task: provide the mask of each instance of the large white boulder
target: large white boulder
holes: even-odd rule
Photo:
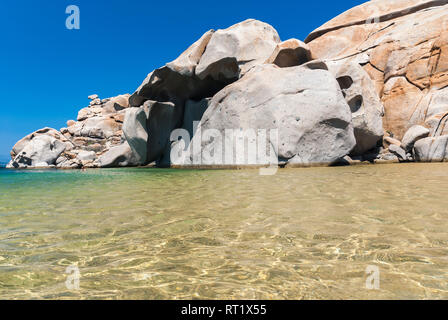
[[[50,135],[42,134],[34,137],[23,147],[12,161],[8,165],[9,168],[41,167],[49,166],[55,164],[56,160],[59,156],[66,148],[66,144],[63,142]]]
[[[330,163],[348,154],[356,144],[351,121],[351,111],[342,94],[337,82],[330,72],[320,69],[311,69],[306,66],[280,68],[274,65],[266,64],[254,68],[238,81],[220,91],[212,100],[202,119],[197,132],[193,139],[185,159],[185,164],[216,165],[233,165],[237,164],[258,165],[266,164],[266,158],[254,156],[249,147],[243,156],[232,145],[228,149],[228,136],[225,131],[232,130],[237,136],[239,130],[256,134],[245,137],[247,143],[267,141],[266,145],[256,144],[267,149],[265,154],[272,155],[272,150],[279,161],[287,161],[292,164]],[[277,137],[271,135],[277,131]]]
[[[266,23],[251,19],[242,22],[223,30],[213,31],[208,31],[185,51],[175,60],[150,73],[129,100],[131,106],[136,107],[143,105],[144,101],[151,100],[165,102],[172,102],[177,106],[182,107],[187,100],[191,99],[198,100],[214,96],[219,91],[227,85],[235,81],[253,67],[264,63],[271,55],[280,39],[275,29]]]

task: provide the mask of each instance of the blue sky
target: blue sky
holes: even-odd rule
[[[54,0],[3,1],[0,10],[0,31],[2,47],[0,51],[0,90],[1,94],[0,139],[0,161],[7,157],[11,148],[17,140],[38,129],[47,126],[59,129],[64,126],[67,120],[76,118],[77,111],[88,104],[87,95],[96,93],[105,98],[124,93],[132,93],[150,71],[174,59],[207,30],[224,28],[249,18],[261,20],[274,26],[283,40],[294,37],[302,40],[313,30],[342,12],[365,1],[360,0],[328,1],[299,1],[235,0],[217,1],[86,0],[71,1]],[[77,5],[80,9],[80,30],[69,30],[65,28],[66,8],[70,5]]]

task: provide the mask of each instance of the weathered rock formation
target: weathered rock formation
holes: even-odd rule
[[[91,102],[89,106],[80,110],[76,121],[72,120],[67,121],[67,126],[59,131],[49,128],[41,129],[29,135],[16,143],[11,152],[12,160],[7,166],[11,168],[20,168],[52,166],[62,168],[120,166],[116,163],[105,162],[104,157],[111,157],[106,154],[115,148],[120,146],[126,142],[122,130],[122,126],[126,110],[129,106],[129,95],[122,95],[112,98],[100,100],[97,95],[90,96]],[[130,160],[121,162],[127,166],[137,164]]]
[[[266,135],[268,149],[275,151],[277,158],[290,164],[331,163],[350,152],[355,145],[350,109],[343,97],[336,80],[327,70],[317,69],[309,69],[305,66],[281,68],[271,64],[266,64],[252,69],[242,79],[227,87],[214,96],[197,129],[203,132],[209,131],[214,136],[207,139],[196,134],[191,144],[190,160],[192,164],[213,165],[240,165],[244,164],[255,165],[269,164],[269,157],[257,158],[256,150],[248,150],[247,154],[239,154],[233,144],[229,144],[230,150],[226,150],[226,130],[233,130],[233,134],[241,130],[247,134],[246,139],[259,139],[260,134]],[[273,139],[270,134],[271,129],[278,130],[278,136]],[[210,157],[204,150],[215,150],[214,156]],[[198,143],[201,148],[194,148]],[[226,158],[226,154],[234,156]]]
[[[377,93],[385,107],[384,128],[387,133],[400,141],[409,129],[417,124],[429,129],[431,136],[448,135],[448,128],[445,128],[448,112],[448,1],[444,0],[435,1],[425,0],[378,0],[367,2],[342,14],[311,33],[305,41],[309,45],[314,58],[343,62],[351,61],[361,65],[374,81]]]
[[[80,110],[76,121],[71,120],[59,131],[47,128],[39,130],[19,141],[13,148],[9,165],[16,168],[53,166],[63,168],[135,166],[154,163],[159,166],[182,165],[265,165],[277,162],[283,165],[338,164],[363,162],[443,161],[447,159],[448,113],[448,0],[375,0],[356,7],[338,16],[311,33],[305,41],[292,39],[282,42],[273,26],[254,20],[247,20],[223,30],[210,30],[173,61],[151,72],[133,94],[101,100],[97,95],[89,95],[90,105]]]

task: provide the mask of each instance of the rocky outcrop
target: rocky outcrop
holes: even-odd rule
[[[241,79],[218,93],[211,101],[209,107],[203,116],[197,132],[192,141],[186,159],[186,164],[201,165],[259,165],[268,164],[274,150],[275,157],[290,164],[330,163],[350,152],[355,145],[350,109],[343,97],[336,80],[328,71],[303,67],[281,68],[274,65],[265,65],[254,68]],[[257,148],[237,149],[233,140],[229,144],[228,139],[234,139],[234,135],[229,137],[228,131],[233,129],[232,135],[244,132],[247,145],[257,141]],[[262,157],[256,152],[261,148]],[[276,132],[277,136],[273,137],[271,132]]]
[[[314,58],[342,61],[353,61],[363,66],[375,83],[376,91],[385,107],[384,129],[401,140],[408,129],[415,125],[421,125],[428,128],[432,133],[439,128],[439,135],[447,134],[445,127],[446,115],[448,111],[447,97],[448,73],[448,1],[410,0],[378,0],[367,2],[342,14],[311,33],[305,41],[311,49]]]
[[[132,95],[124,95],[102,100],[98,95],[91,95],[89,105],[79,111],[76,120],[69,120],[66,127],[59,131],[47,128],[39,130],[19,141],[12,149],[10,167],[38,167],[53,166],[61,168],[136,166],[154,163],[159,166],[182,165],[263,165],[275,163],[288,166],[316,164],[347,164],[367,161],[373,163],[407,161],[440,161],[446,158],[445,144],[448,126],[448,0],[378,0],[365,3],[342,14],[311,33],[304,42],[293,38],[282,42],[275,29],[266,23],[251,19],[221,30],[209,30],[172,62],[151,72]]]
[[[405,150],[398,146],[394,144],[390,145],[388,149],[389,149],[390,153],[394,154],[396,156],[401,160],[403,161],[407,160],[407,156]]]
[[[406,152],[410,152],[413,148],[415,143],[419,140],[420,140],[429,136],[430,132],[430,130],[422,126],[416,125],[412,127],[405,133],[405,134],[402,141],[401,146]]]

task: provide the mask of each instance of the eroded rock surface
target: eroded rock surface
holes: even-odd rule
[[[435,161],[445,160],[448,112],[448,0],[377,0],[365,3],[342,14],[311,33],[304,43],[294,38],[283,42],[272,26],[258,20],[247,20],[225,29],[208,31],[172,62],[151,72],[133,94],[101,99],[97,94],[89,96],[90,104],[79,111],[76,120],[67,120],[67,126],[59,131],[48,128],[41,129],[19,141],[12,149],[10,167],[41,167],[54,166],[62,168],[133,166],[154,163],[160,166],[173,165],[172,150],[177,164],[226,165],[279,163],[283,165],[294,165],[394,161],[402,160]],[[241,158],[235,141],[265,143],[266,154],[262,156],[256,151],[247,149],[247,154]],[[233,130],[234,145],[227,147],[226,130]],[[270,135],[276,130],[277,137]]]
[[[383,137],[383,125],[382,118],[384,114],[384,108],[377,94],[373,83],[366,71],[358,64],[354,62],[344,61],[328,61],[327,64],[329,70],[335,77],[349,106],[352,113],[352,121],[357,143],[351,154],[361,155],[376,147],[378,143]]]
[[[384,127],[386,131],[393,133],[400,141],[408,129],[415,125],[421,125],[427,127],[433,132],[439,128],[440,134],[446,134],[445,125],[448,104],[442,102],[447,100],[448,70],[448,1],[398,0],[394,1],[384,0],[367,2],[344,13],[330,21],[310,34],[306,40],[315,58],[331,60],[345,60],[357,62],[368,72],[385,107]]]

